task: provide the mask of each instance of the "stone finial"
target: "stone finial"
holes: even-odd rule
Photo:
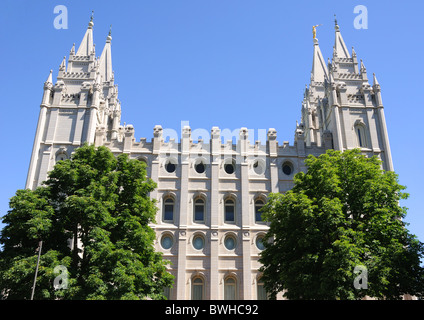
[[[182,133],[185,135],[189,134],[188,135],[191,133],[191,129],[190,126],[184,126],[182,130]]]
[[[248,136],[248,129],[246,127],[242,127],[241,129],[240,127],[240,135],[247,136]]]
[[[70,51],[70,56],[75,55],[75,43],[73,43],[73,45]]]
[[[155,125],[154,130],[154,136],[157,137],[162,134],[163,130],[161,125]]]
[[[110,25],[109,34],[108,32],[107,40],[105,41],[110,42],[112,39],[111,32],[112,28],[112,24]]]
[[[94,25],[93,19],[94,17],[94,10],[92,10],[90,21],[88,25],[89,26],[87,27],[91,29]]]
[[[221,131],[219,127],[215,126],[213,128],[212,126],[211,133],[213,135],[219,135]]]
[[[50,89],[52,86],[52,74],[53,70],[51,69],[48,77],[44,84],[45,86],[49,86]]]
[[[269,138],[273,137],[271,138],[276,138],[277,134],[277,132],[275,128],[270,128],[268,131],[268,136]]]

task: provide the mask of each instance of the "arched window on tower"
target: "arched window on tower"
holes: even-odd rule
[[[355,124],[354,128],[356,136],[357,146],[357,147],[362,148],[366,148],[368,147],[367,143],[366,130],[365,124],[361,121],[357,121]]]

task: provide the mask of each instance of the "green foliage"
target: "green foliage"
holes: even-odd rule
[[[4,246],[0,256],[0,298],[15,299],[27,299],[30,295],[36,265],[38,241],[43,239],[43,246],[34,299],[142,299],[148,297],[163,300],[162,288],[171,286],[173,277],[166,270],[167,262],[162,259],[162,254],[155,251],[153,244],[155,233],[149,226],[154,220],[157,208],[154,201],[149,198],[149,194],[156,186],[152,180],[146,178],[145,164],[136,160],[130,160],[125,153],[116,157],[105,147],[96,148],[86,145],[76,150],[71,160],[59,161],[49,175],[48,180],[40,187],[35,190],[18,190],[10,202],[10,210],[3,220],[6,225],[1,233],[0,242]],[[68,289],[54,290],[53,281],[57,275],[53,271],[56,265],[64,265],[68,270]],[[74,249],[70,250],[69,243]]]
[[[396,173],[382,170],[377,157],[367,158],[357,150],[341,152],[330,150],[318,157],[310,156],[304,161],[309,171],[296,174],[293,189],[283,194],[271,194],[268,202],[262,210],[264,217],[270,224],[261,258],[264,284],[273,299],[278,292],[285,290],[285,296],[290,299],[358,299],[367,296],[383,299],[400,299],[405,294],[423,296],[424,288],[424,271],[419,262],[424,256],[424,246],[413,235],[409,234],[404,219],[407,209],[399,206],[399,200],[408,198],[408,194],[401,192],[406,188],[399,184]],[[368,273],[368,289],[355,289],[353,283],[358,274],[354,273],[354,268],[359,265],[366,266]]]

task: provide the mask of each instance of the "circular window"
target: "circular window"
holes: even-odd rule
[[[234,250],[236,246],[236,239],[232,236],[226,236],[225,241],[224,239],[224,244],[227,250]]]
[[[265,172],[265,168],[263,163],[261,162],[263,161],[255,160],[253,163],[253,168],[254,172],[258,175],[262,175]]]
[[[225,163],[224,165],[224,169],[227,174],[233,174],[235,171],[235,161],[233,160],[230,161]]]
[[[169,160],[168,159],[165,165],[165,168],[168,173],[172,173],[175,172],[176,168],[176,164],[173,163]]]
[[[285,161],[287,162],[284,162],[282,166],[282,170],[285,175],[291,175],[293,172],[294,171],[293,166],[291,163],[292,162]]]
[[[198,250],[202,250],[204,247],[205,242],[203,236],[199,235],[198,235],[194,237],[193,242],[193,247]]]
[[[61,153],[57,155],[56,160],[57,162],[62,161],[67,159],[67,158],[66,154],[62,153]]]
[[[202,161],[200,162],[196,164],[195,163],[195,168],[196,172],[200,174],[205,172],[205,166],[203,162]]]
[[[173,244],[173,240],[171,236],[169,235],[164,235],[161,240],[161,244],[162,248],[166,249],[167,250],[171,248]]]
[[[263,242],[263,236],[258,236],[256,239],[256,245],[258,249],[262,251],[263,250],[265,249]]]

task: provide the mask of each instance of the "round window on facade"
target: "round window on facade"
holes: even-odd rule
[[[56,158],[56,160],[57,162],[62,161],[67,159],[67,158],[66,154],[62,153],[59,153]]]
[[[262,175],[265,171],[265,167],[262,161],[258,160],[254,160],[252,167],[253,167],[254,172],[258,175]]]
[[[163,236],[162,235],[161,244],[162,248],[167,250],[171,248],[173,244],[173,240],[171,236],[167,234]]]
[[[225,237],[224,244],[227,250],[234,250],[236,246],[236,239],[231,235]]]
[[[204,237],[200,235],[196,235],[193,239],[193,247],[197,250],[202,250],[204,248],[205,242]]]
[[[264,239],[263,236],[258,236],[256,239],[256,245],[258,249],[262,251],[263,250],[265,249],[263,242]]]
[[[233,174],[235,171],[235,162],[233,158],[231,161],[227,161],[224,165],[224,169],[227,174]]]
[[[282,170],[285,175],[291,175],[293,173],[294,169],[292,163],[288,161],[284,162],[282,166]]]
[[[195,165],[195,171],[200,174],[205,172],[206,166],[205,168],[205,164],[201,161],[196,164]]]
[[[167,160],[165,164],[165,168],[168,173],[171,173],[175,172],[176,168],[176,164],[171,161],[172,160]]]

